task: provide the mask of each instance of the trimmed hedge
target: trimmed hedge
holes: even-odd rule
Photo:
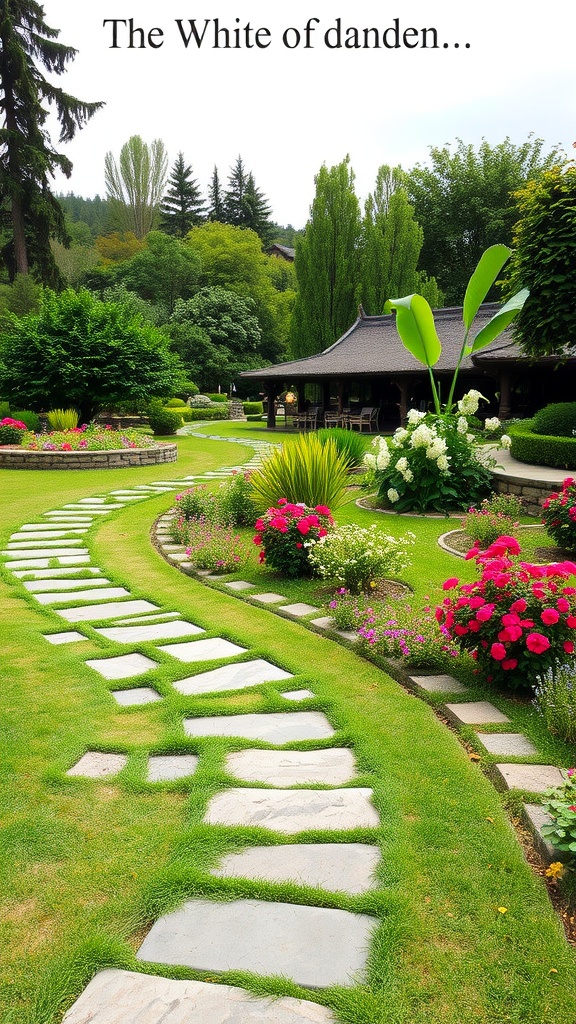
[[[261,416],[263,413],[263,403],[260,401],[246,401],[242,402],[244,413],[247,416],[253,416],[257,415]]]
[[[247,414],[245,419],[249,422],[261,422],[263,419],[263,415],[261,414]]]
[[[532,429],[533,420],[527,420],[520,424],[516,424],[510,427],[509,431],[512,442],[510,450],[511,456],[521,462],[561,469],[576,469],[576,438],[548,436],[534,433]]]
[[[179,398],[175,397],[170,399],[165,403],[165,407],[169,409],[179,409],[186,407],[186,402]]]
[[[229,415],[228,405],[219,404],[206,408],[193,408],[189,410],[190,416],[185,417],[187,421],[220,420],[228,419]]]
[[[576,437],[576,402],[550,403],[537,412],[532,419],[532,429],[536,434],[559,437]]]
[[[219,403],[228,403],[228,396],[224,393],[207,393],[207,397],[209,397],[212,402]]]

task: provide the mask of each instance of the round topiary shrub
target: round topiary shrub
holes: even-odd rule
[[[186,408],[186,403],[184,400],[177,398],[171,398],[165,403],[165,407],[171,409],[173,408],[176,409]]]
[[[199,394],[192,397],[190,401],[190,408],[207,408],[211,406],[212,402],[210,398],[206,395]]]
[[[552,403],[537,412],[532,420],[532,429],[534,433],[551,436],[562,437],[576,437],[576,402],[565,402],[561,403]]]
[[[167,436],[175,434],[182,424],[182,418],[179,413],[173,412],[163,406],[161,402],[151,402],[148,411],[148,419],[154,435]]]

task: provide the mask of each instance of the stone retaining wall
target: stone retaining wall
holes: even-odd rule
[[[17,469],[52,470],[61,469],[72,470],[91,469],[112,469],[139,466],[145,466],[176,462],[178,455],[177,445],[173,443],[164,443],[155,448],[133,448],[103,451],[86,451],[82,450],[69,452],[55,451],[31,451],[18,448],[0,448],[0,468]]]
[[[524,508],[525,514],[541,518],[543,501],[557,488],[553,483],[546,481],[540,481],[519,476],[512,476],[503,472],[493,471],[493,487],[495,492],[501,494],[513,494],[520,497]]]

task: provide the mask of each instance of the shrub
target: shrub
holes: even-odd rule
[[[534,704],[550,732],[559,736],[568,743],[576,743],[576,666],[564,663],[558,662],[548,668],[546,672],[536,677],[536,683],[534,693]]]
[[[8,401],[0,401],[0,419],[5,418],[10,416],[10,406]]]
[[[29,431],[36,433],[40,432],[41,424],[39,415],[33,411],[29,410],[20,410],[13,413],[14,418],[24,423]]]
[[[571,477],[567,477],[563,482],[561,492],[555,492],[543,502],[543,521],[548,533],[560,547],[568,551],[576,551],[576,481]]]
[[[361,467],[366,450],[366,441],[360,434],[352,430],[335,427],[336,428],[323,428],[317,431],[317,435],[322,444],[332,441],[335,445],[338,451],[346,460],[349,468]]]
[[[187,531],[188,535],[186,553],[196,568],[201,569],[208,569],[215,573],[229,573],[241,569],[246,563],[249,557],[249,550],[247,542],[243,540],[239,534],[234,532],[231,526],[208,521],[204,516],[187,520]]]
[[[447,597],[436,611],[438,619],[448,630],[455,643],[461,648],[470,651],[487,681],[510,687],[535,684],[536,678],[561,659],[569,661],[574,652],[576,636],[576,587],[565,585],[567,579],[576,572],[576,565],[570,561],[548,565],[533,565],[519,560],[520,546],[513,537],[502,536],[482,554],[475,546],[466,557],[474,557],[482,575],[480,581],[460,586],[457,578],[448,579],[443,585],[445,591],[457,589],[457,596]]]
[[[576,437],[576,402],[564,402],[562,403],[552,403],[537,412],[532,420],[532,429],[535,434],[559,437]]]
[[[165,402],[165,408],[172,409],[176,409],[176,408],[180,411],[181,409],[186,408],[186,402],[179,398],[172,398]]]
[[[531,428],[532,420],[526,420],[510,426],[511,446],[510,451],[512,456],[519,461],[527,463],[555,468],[568,469],[576,465],[576,438],[543,436],[535,433]]]
[[[18,445],[23,442],[26,430],[26,423],[11,417],[4,417],[0,422],[0,445],[5,445],[14,444]]]
[[[47,414],[48,422],[52,430],[59,431],[65,431],[77,427],[79,418],[78,412],[72,408],[66,409],[56,409],[50,410]]]
[[[182,424],[182,418],[180,414],[164,408],[161,400],[154,400],[149,403],[148,410],[148,417],[150,425],[155,435],[166,436],[175,434]]]
[[[259,557],[260,563],[266,561],[268,565],[286,577],[292,578],[310,575],[312,571],[308,556],[310,550],[334,525],[329,508],[321,505],[311,508],[302,503],[292,504],[281,498],[276,507],[269,508],[255,523],[256,534],[253,542],[262,548]]]
[[[315,573],[323,578],[336,581],[353,594],[375,587],[377,582],[392,574],[397,574],[403,570],[409,562],[405,548],[413,542],[414,534],[408,534],[403,538],[396,538],[386,535],[376,526],[361,528],[355,525],[341,526],[323,537],[309,552],[309,560]]]
[[[462,522],[463,529],[476,544],[483,550],[498,539],[501,535],[515,536],[519,526],[517,517],[521,512],[522,508],[520,500],[515,495],[495,495],[483,500],[478,508],[471,507],[468,511]]]
[[[214,403],[228,403],[228,398],[225,393],[211,393],[206,396]]]
[[[186,418],[186,422],[195,421],[202,421],[221,420],[228,419],[229,413],[228,405],[222,403],[214,406],[188,409],[188,414]]]
[[[209,408],[212,404],[211,399],[206,395],[201,394],[197,394],[192,396],[190,400],[190,408]]]
[[[320,505],[336,509],[344,502],[347,484],[347,464],[337,450],[333,441],[322,445],[315,433],[300,435],[276,449],[263,462],[261,468],[250,476],[258,509],[268,509],[282,499],[292,503],[301,502],[311,508]]]
[[[257,414],[253,415],[247,415],[245,419],[249,422],[261,422],[264,417],[262,416],[264,415]]]
[[[263,403],[260,401],[243,401],[243,411],[246,416],[259,416],[259,417],[263,415]]]
[[[552,824],[546,824],[541,827],[542,835],[557,849],[570,854],[570,860],[574,859],[576,852],[576,768],[571,768],[562,772],[564,779],[564,784],[549,791],[543,806],[553,819]]]
[[[249,473],[234,472],[230,481],[223,483],[217,494],[222,515],[232,524],[240,526],[249,526],[253,524],[256,511],[253,499],[253,493]]]
[[[208,521],[215,521],[219,514],[219,504],[216,493],[208,490],[207,486],[202,484],[188,489],[175,497],[175,517],[172,523],[172,530],[178,530],[178,523],[185,523],[192,519],[203,517]],[[184,542],[184,535],[179,535],[175,538],[180,542]]]

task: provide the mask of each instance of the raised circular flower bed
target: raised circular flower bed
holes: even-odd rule
[[[25,450],[21,446],[5,447],[0,448],[0,468],[45,470],[64,469],[110,469],[139,466],[145,466],[175,462],[179,454],[176,443],[160,443],[152,448],[127,448],[96,451],[80,450],[65,451],[37,450]]]

